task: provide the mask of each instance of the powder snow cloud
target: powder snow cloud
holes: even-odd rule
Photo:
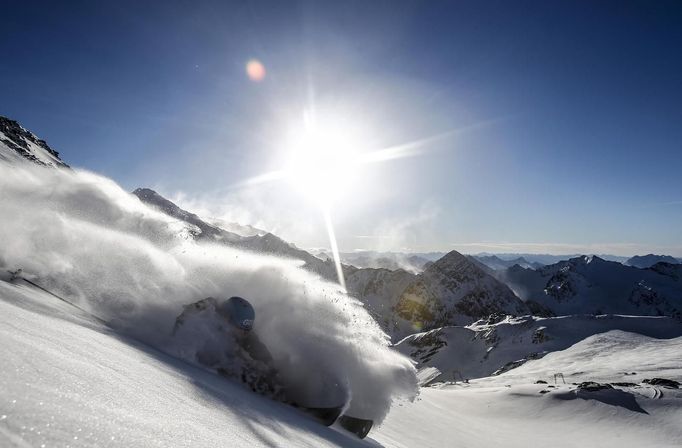
[[[108,321],[117,329],[162,349],[168,347],[172,326],[183,305],[208,296],[244,296],[252,302],[257,314],[255,330],[272,353],[280,373],[292,386],[314,394],[328,378],[345,385],[351,414],[381,422],[395,399],[413,399],[417,391],[415,369],[410,361],[390,348],[388,339],[359,302],[339,291],[338,287],[302,270],[298,262],[244,252],[223,246],[198,244],[191,239],[185,225],[146,206],[111,180],[85,171],[56,170],[30,166],[0,165],[0,270],[23,269],[26,276],[86,308]]]

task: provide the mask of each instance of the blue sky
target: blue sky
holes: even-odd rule
[[[326,246],[327,236],[317,204],[285,181],[246,187],[242,182],[287,162],[281,146],[288,129],[312,103],[323,116],[354,128],[369,148],[382,148],[446,133],[420,147],[418,155],[363,167],[332,212],[341,249],[425,250],[628,254],[652,252],[682,256],[682,62],[682,6],[675,2],[344,2],[76,2],[7,1],[0,19],[0,114],[15,118],[59,150],[68,163],[110,176],[129,190],[147,185],[201,212],[263,226],[304,247]],[[263,63],[268,73],[262,82],[253,82],[245,75],[245,63],[254,57]]]

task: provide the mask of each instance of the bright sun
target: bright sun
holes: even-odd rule
[[[360,131],[359,123],[337,117],[333,119],[323,120],[312,111],[307,111],[301,124],[289,128],[284,146],[286,158],[283,168],[256,176],[246,181],[244,185],[254,185],[274,181],[288,179],[304,194],[316,201],[323,214],[339,282],[345,291],[345,281],[331,215],[333,209],[343,194],[347,195],[352,191],[359,191],[358,185],[362,180],[361,171],[365,165],[416,155],[429,142],[447,136],[452,132],[370,151],[368,135]],[[364,192],[372,189],[363,184]]]
[[[360,140],[350,127],[345,127],[327,123],[320,123],[306,120],[301,128],[290,130],[289,140],[287,144],[288,162],[285,170],[289,178],[303,193],[319,202],[322,206],[328,206],[353,184],[358,168],[358,157],[360,153]]]

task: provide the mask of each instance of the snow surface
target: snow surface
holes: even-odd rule
[[[300,446],[305,447],[366,446],[351,435],[322,426],[290,407],[255,394],[240,385],[169,356],[145,344],[119,335],[54,297],[28,286],[13,285],[0,280],[0,345],[3,349],[0,367],[0,446],[34,447],[47,446],[226,446],[245,447]]]
[[[682,447],[682,390],[655,386],[616,387],[612,390],[593,392],[577,391],[572,382],[592,381],[609,382],[638,382],[645,378],[662,377],[682,381],[682,338],[662,340],[616,330],[590,337],[566,350],[555,352],[499,376],[475,380],[469,383],[445,384],[423,389],[417,403],[395,407],[380,429],[372,434],[378,443],[393,447],[491,447],[498,446],[526,448],[530,446],[565,447]],[[563,371],[567,384],[554,384],[553,374]],[[532,384],[540,379],[550,384]]]

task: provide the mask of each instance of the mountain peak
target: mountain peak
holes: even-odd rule
[[[36,135],[24,128],[16,121],[0,115],[0,158],[9,161],[22,161],[27,160],[43,166],[62,167],[68,168],[68,165],[59,158],[59,153],[51,148],[44,140],[38,138]]]
[[[472,263],[466,256],[455,250],[452,250],[439,259],[434,262],[432,266],[435,265],[441,265],[439,266],[456,264],[465,262],[468,263]]]

